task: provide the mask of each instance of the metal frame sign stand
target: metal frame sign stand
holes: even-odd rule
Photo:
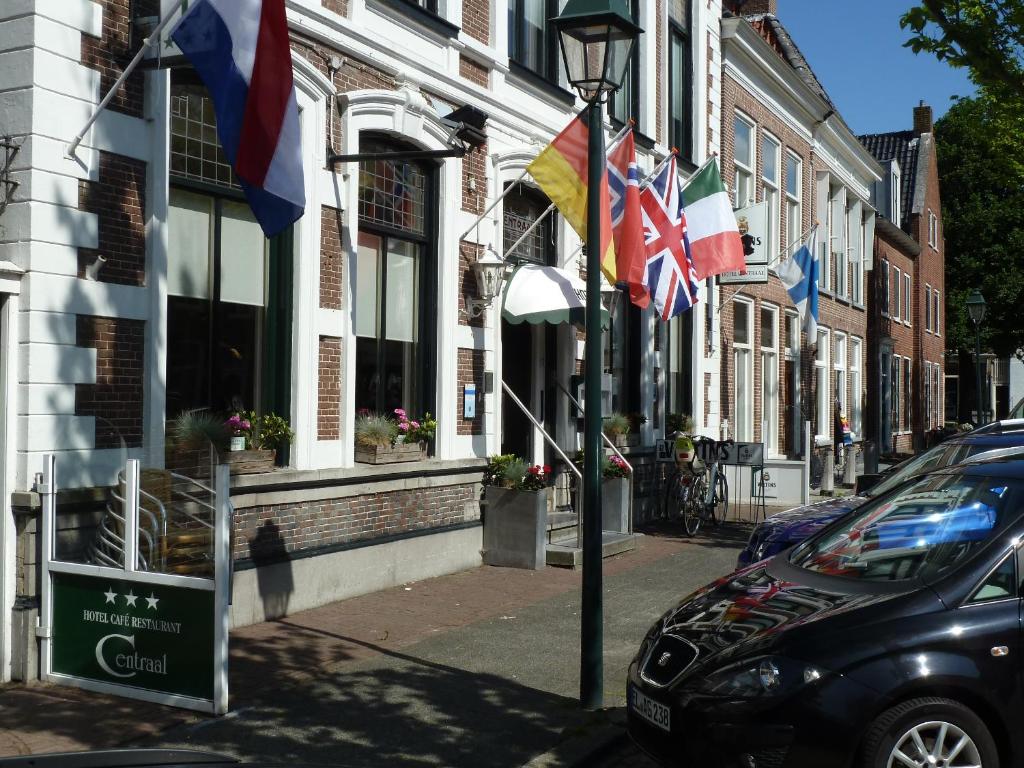
[[[57,473],[54,455],[45,456],[42,495],[42,603],[38,635],[41,639],[41,676],[46,681],[74,686],[93,691],[217,714],[228,712],[228,655],[230,552],[229,470],[225,465],[215,468],[214,575],[212,579],[141,570],[138,566],[140,469],[138,460],[127,461],[124,508],[124,560],[122,568],[57,560],[55,550]]]

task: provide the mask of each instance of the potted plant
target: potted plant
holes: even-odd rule
[[[228,448],[230,436],[225,426],[223,417],[204,409],[184,410],[168,424],[166,432],[165,465],[169,470],[188,474],[197,477],[208,477],[212,466],[217,463],[219,454]]]
[[[626,437],[630,431],[630,420],[624,415],[617,412],[613,412],[608,414],[604,419],[603,430],[617,447],[623,447],[626,443]]]
[[[355,423],[355,460],[363,463],[380,464],[417,461],[426,458],[428,443],[433,440],[436,430],[436,421],[428,414],[421,419],[410,419],[404,410],[399,408],[393,412],[393,417],[366,412],[358,414]]]
[[[666,415],[665,427],[667,435],[679,432],[691,434],[695,431],[696,426],[693,418],[689,414],[675,413],[670,413]]]
[[[240,414],[236,413],[229,417],[224,425],[230,436],[230,442],[229,449],[232,451],[242,451],[246,449],[247,435],[252,430],[252,423],[247,419],[243,418]]]
[[[230,466],[232,474],[247,474],[271,471],[274,466],[278,449],[292,441],[294,437],[294,433],[284,418],[272,412],[258,416],[254,411],[244,411],[233,414],[225,423],[225,427],[232,433],[232,439],[240,435],[245,442],[244,449],[240,450],[234,448],[224,456],[224,461]]]
[[[499,455],[490,458],[484,477],[486,503],[483,516],[483,561],[490,565],[535,569],[543,569],[546,561],[546,530],[552,472],[549,466],[530,465],[514,455]]]
[[[631,484],[631,470],[626,461],[616,455],[609,456],[601,454],[602,496],[602,529],[606,531],[629,532],[629,525]],[[575,461],[582,471],[585,456],[582,451],[577,454]]]

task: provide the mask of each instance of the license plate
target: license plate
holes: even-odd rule
[[[645,720],[666,732],[670,732],[670,708],[650,698],[636,688],[631,688],[630,706],[635,713]]]

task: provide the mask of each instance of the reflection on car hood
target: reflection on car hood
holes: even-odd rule
[[[661,631],[685,638],[698,649],[698,668],[712,659],[717,659],[716,667],[732,658],[771,653],[797,629],[845,614],[853,610],[892,599],[892,594],[863,594],[829,593],[803,585],[778,579],[769,574],[767,564],[763,563],[722,578],[691,596],[663,618]]]
[[[769,517],[758,526],[761,540],[769,537],[774,540],[800,541],[806,538],[816,531],[841,516],[865,503],[868,498],[861,496],[844,496],[830,499],[780,512]]]

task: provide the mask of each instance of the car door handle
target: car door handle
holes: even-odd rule
[[[1009,650],[1007,646],[995,646],[990,649],[991,656],[998,658],[1008,656],[1009,654]]]

